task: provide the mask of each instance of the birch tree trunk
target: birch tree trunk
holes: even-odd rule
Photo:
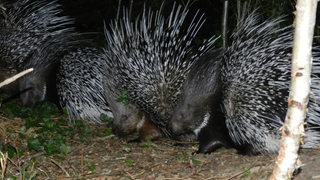
[[[290,92],[288,100],[288,109],[285,122],[282,128],[282,133],[281,146],[278,157],[276,158],[273,171],[269,179],[291,179],[294,171],[296,167],[296,163],[298,159],[298,150],[304,134],[304,121],[306,117],[308,99],[310,91],[312,58],[312,42],[315,23],[317,3],[318,0],[298,0],[296,6],[296,15],[294,24],[295,28],[294,33],[294,38],[292,62],[291,77],[291,83]]]

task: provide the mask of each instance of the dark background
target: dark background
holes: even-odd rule
[[[64,11],[64,14],[75,18],[77,31],[82,32],[96,32],[100,33],[97,37],[103,41],[103,31],[104,21],[108,25],[111,20],[115,18],[117,13],[119,0],[56,0],[61,4]],[[292,24],[294,16],[293,13],[295,9],[295,0],[253,0],[249,1],[241,0],[229,0],[228,32],[230,35],[236,24],[237,2],[241,2],[242,5],[245,2],[249,3],[251,7],[259,7],[259,11],[267,18],[277,17],[281,15],[286,15],[287,19],[286,25]],[[221,35],[221,25],[223,10],[223,4],[224,0],[190,0],[190,15],[194,14],[198,10],[206,15],[205,16],[206,21],[198,35],[198,39],[204,39],[212,36],[213,35]],[[130,2],[132,2],[132,18],[133,20],[142,12],[143,6],[150,7],[154,10],[159,9],[163,1],[164,3],[164,13],[169,15],[174,2],[185,5],[189,0],[168,0],[164,1],[160,0],[121,0],[121,7],[130,8]],[[315,35],[320,35],[320,18],[318,18],[316,24]],[[317,17],[320,17],[320,9],[318,5]],[[4,2],[13,2],[17,0],[6,0]],[[191,20],[192,16],[188,18]]]
[[[105,21],[108,26],[110,20],[116,18],[119,0],[58,0],[59,3],[62,4],[66,14],[75,18],[76,22],[77,30],[81,32],[99,32],[101,37],[103,38],[103,22]],[[221,35],[221,25],[223,10],[223,4],[224,0],[191,0],[190,14],[194,14],[198,10],[205,15],[206,22],[200,32],[198,38],[202,39],[207,38],[213,35]],[[281,15],[287,15],[287,24],[292,24],[294,18],[293,14],[295,7],[295,0],[285,0],[281,1],[277,0],[252,0],[248,3],[253,7],[259,7],[265,18],[272,17],[277,17]],[[163,1],[155,0],[132,0],[132,20],[142,11],[144,4],[148,7],[152,7],[154,10],[159,9]],[[229,0],[229,5],[228,32],[230,34],[236,23],[237,4],[237,0]],[[164,4],[164,13],[170,13],[174,0],[167,0]],[[131,0],[121,0],[121,7],[125,7],[129,8]],[[319,17],[317,20],[317,25],[315,35],[319,35],[320,28]],[[182,4],[186,4],[188,0],[176,0],[176,3]],[[318,18],[320,14],[318,9]],[[246,2],[242,0],[241,3]]]
[[[63,5],[66,14],[75,18],[77,23],[78,30],[83,32],[94,31],[103,32],[103,22],[106,21],[106,24],[116,17],[117,12],[118,8],[118,0],[59,0],[58,2]],[[194,14],[198,8],[201,13],[205,13],[205,17],[206,21],[205,26],[207,30],[206,31],[218,30],[221,26],[222,5],[223,5],[221,0],[199,0],[193,2],[190,8],[190,14]],[[159,9],[163,1],[155,0],[133,0],[132,9],[132,19],[133,19],[142,12],[144,4],[146,4],[146,7],[150,7],[154,10]],[[164,13],[169,14],[173,5],[175,1],[171,0],[167,0],[164,4]],[[121,7],[130,8],[130,0],[122,0]],[[182,4],[186,4],[187,0],[177,0],[176,3]],[[120,15],[120,17],[122,13],[122,9]]]

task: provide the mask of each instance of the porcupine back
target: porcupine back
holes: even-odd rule
[[[105,114],[111,117],[113,117],[108,107],[108,104],[105,97],[102,78],[104,67],[106,61],[104,57],[102,49],[95,47],[91,47],[83,47],[70,52],[62,58],[57,78],[57,89],[61,106],[65,107],[71,120],[79,119],[92,121],[96,122],[100,122],[100,115]]]
[[[170,130],[168,130],[167,125],[174,108],[180,96],[182,84],[192,64],[197,57],[204,53],[212,47],[212,40],[201,44],[200,46],[194,47],[192,42],[204,22],[203,17],[196,14],[190,23],[185,22],[189,8],[174,4],[171,13],[167,18],[162,13],[162,8],[158,11],[149,10],[144,9],[142,15],[133,22],[131,22],[126,11],[122,19],[116,20],[111,24],[111,29],[105,32],[108,46],[105,51],[108,60],[106,73],[113,74],[114,79],[118,81],[116,91],[124,90],[127,94],[129,101],[151,115],[151,119],[156,126],[160,128],[165,135],[171,136]],[[186,30],[181,27],[187,26]]]

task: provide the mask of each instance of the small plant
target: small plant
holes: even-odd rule
[[[191,158],[193,157],[193,152],[192,151],[188,151],[187,154],[188,157]]]
[[[23,151],[19,150],[18,150],[13,146],[7,143],[3,145],[2,146],[0,151],[6,152],[5,153],[9,156],[7,157],[12,158],[16,155],[20,156],[23,155]]]
[[[108,136],[112,135],[112,128],[108,127],[110,128],[106,128],[104,131],[104,135],[106,136]]]
[[[112,124],[112,118],[105,114],[101,114],[100,116],[100,120],[103,122],[106,122],[108,124]]]
[[[178,156],[178,161],[183,162],[185,162],[187,158],[183,153],[179,153]]]
[[[198,160],[194,158],[193,159],[192,157],[190,161],[192,165],[199,166],[201,162],[201,161]]]
[[[243,177],[249,177],[251,172],[250,171],[251,168],[250,167],[246,168],[246,169],[243,174]]]
[[[27,144],[28,148],[37,152],[39,152],[41,150],[41,146],[43,141],[41,138],[37,137],[35,138],[29,138]]]
[[[190,151],[189,151],[185,153],[179,153],[178,156],[178,161],[181,162],[188,162],[186,161],[190,162],[190,165],[195,166],[196,166],[200,165],[201,161],[198,160],[194,157],[192,152]]]
[[[62,153],[66,154],[71,152],[71,147],[66,145],[65,143],[65,139],[61,136],[60,135],[56,135],[51,138],[38,137],[34,138],[29,138],[28,140],[28,144],[27,144],[29,149],[34,151],[39,152],[43,150],[49,155],[54,154]]]
[[[127,166],[131,167],[135,164],[134,163],[133,159],[129,158],[126,158],[124,161]]]
[[[126,147],[123,147],[123,150],[127,153],[131,152],[132,149],[128,146],[124,146]]]
[[[152,143],[151,139],[147,138],[142,144],[141,146],[147,148],[148,148],[152,147],[153,143]]]
[[[36,179],[37,173],[37,171],[35,171],[34,166],[34,162],[30,160],[29,161],[25,161],[23,164],[20,168],[20,179],[23,180],[27,180]]]
[[[86,172],[86,174],[94,173],[97,169],[97,166],[95,164],[91,164],[90,159],[86,158],[84,158],[83,163],[84,166],[83,169],[84,167],[90,171]]]
[[[64,144],[61,144],[60,148],[60,152],[64,154],[67,154],[71,152],[72,151],[71,147]]]
[[[93,173],[97,170],[97,166],[95,165],[91,165],[89,168],[89,170]]]
[[[61,113],[58,108],[54,104],[47,102],[44,103],[33,108],[25,107],[22,106],[21,103],[20,103],[16,101],[11,101],[2,105],[1,109],[8,118],[21,117],[19,118],[28,119],[32,121],[30,122],[35,122],[31,120],[33,119],[34,120],[40,119],[38,118],[51,117],[52,115],[56,115],[61,114]]]
[[[127,92],[126,91],[122,89],[120,92],[120,94],[117,100],[119,102],[121,102],[126,105],[129,104],[129,100],[127,94]]]

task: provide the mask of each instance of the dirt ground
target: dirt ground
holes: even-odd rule
[[[214,153],[206,155],[202,154],[192,154],[197,148],[197,143],[178,143],[172,140],[162,139],[153,142],[133,143],[129,143],[130,138],[118,138],[112,135],[104,136],[95,136],[96,132],[104,131],[106,127],[104,124],[86,124],[89,128],[86,139],[84,140],[77,136],[71,139],[68,139],[67,144],[73,149],[70,153],[62,155],[47,155],[43,152],[35,152],[27,149],[26,141],[18,137],[21,132],[28,133],[33,130],[23,131],[23,120],[18,118],[12,120],[0,116],[0,144],[9,143],[25,151],[24,155],[20,157],[8,158],[6,168],[6,175],[18,177],[18,179],[32,179],[34,173],[34,179],[139,179],[266,179],[270,173],[273,166],[274,155],[245,156],[237,154],[235,150],[231,149],[221,149]],[[295,178],[300,180],[305,179],[320,179],[320,150],[302,150],[300,159],[303,165],[300,172]],[[7,129],[15,129],[16,134]],[[28,162],[33,162],[28,166],[24,166]]]

